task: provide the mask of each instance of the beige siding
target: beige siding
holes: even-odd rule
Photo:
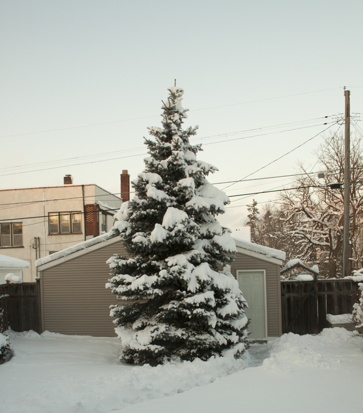
[[[105,284],[109,278],[109,268],[105,261],[115,253],[122,253],[121,242],[112,244],[75,258],[43,271],[41,275],[42,301],[42,326],[44,330],[65,334],[101,336],[115,336],[114,327],[112,319],[109,315],[109,306],[117,301],[109,289],[105,290]]]
[[[109,278],[109,270],[106,260],[115,253],[126,254],[121,242],[107,244],[97,249],[86,252],[80,256],[58,264],[45,270],[41,274],[42,304],[42,326],[44,330],[66,334],[100,336],[115,336],[113,320],[109,315],[109,306],[117,301],[110,291],[105,289],[105,284]],[[267,312],[268,337],[280,336],[282,332],[281,313],[281,299],[279,266],[244,254],[238,253],[232,265],[232,272],[235,277],[238,270],[266,270],[266,278]]]
[[[267,307],[267,332],[269,337],[274,337],[282,335],[281,306],[281,299],[280,276],[279,272],[280,268],[277,264],[272,263],[253,257],[239,253],[232,264],[231,269],[233,275],[237,276],[237,270],[266,270],[266,285]]]

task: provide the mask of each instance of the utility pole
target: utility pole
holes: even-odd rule
[[[344,179],[344,210],[343,233],[343,267],[342,276],[345,277],[350,275],[350,247],[349,243],[350,213],[350,91],[344,88],[345,104],[345,146]]]

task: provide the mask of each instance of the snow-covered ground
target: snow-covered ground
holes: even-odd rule
[[[321,412],[362,411],[363,337],[339,328],[325,329],[319,336],[287,334],[266,344],[253,345],[245,361],[227,358],[211,360],[207,362],[196,361],[155,367],[146,366],[140,367],[121,364],[118,360],[120,343],[118,339],[59,335],[47,332],[40,335],[33,332],[23,333],[9,333],[15,355],[12,360],[0,366],[0,411],[10,413],[88,413],[107,412],[139,413],[188,412],[192,413],[250,412]]]

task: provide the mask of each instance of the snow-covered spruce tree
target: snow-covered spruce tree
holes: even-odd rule
[[[146,139],[149,155],[145,160],[145,169],[133,184],[136,195],[132,200],[122,206],[115,229],[120,234],[129,255],[125,257],[115,255],[108,260],[112,277],[106,286],[121,299],[120,304],[111,307],[111,316],[115,318],[116,330],[122,342],[121,360],[131,364],[144,364],[157,365],[172,359],[187,360],[198,358],[203,360],[228,353],[239,357],[246,349],[247,325],[248,321],[244,311],[246,304],[237,282],[227,268],[231,260],[230,256],[235,250],[235,244],[228,229],[221,227],[215,216],[224,212],[224,207],[229,201],[225,193],[211,185],[205,177],[217,169],[211,165],[197,160],[196,155],[201,149],[200,145],[190,145],[189,138],[195,134],[197,128],[181,129],[187,112],[182,106],[183,89],[172,87],[168,99],[163,102],[162,128],[151,127],[148,132],[154,139]]]
[[[363,328],[363,283],[359,283],[358,285],[361,292],[360,297],[357,303],[355,303],[353,307],[352,318],[357,328]],[[356,271],[359,272],[363,272],[361,269],[360,271]]]
[[[10,360],[13,356],[13,351],[11,347],[9,337],[1,333],[0,334],[0,364],[2,364]]]

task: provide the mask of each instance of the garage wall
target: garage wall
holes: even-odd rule
[[[276,264],[247,255],[238,252],[234,261],[231,266],[231,272],[237,279],[237,270],[266,270],[266,286],[267,308],[267,333],[269,337],[277,337],[282,335],[281,303],[280,271],[280,266]]]
[[[110,291],[105,289],[105,285],[109,278],[109,268],[106,262],[115,252],[126,256],[125,250],[120,240],[93,250],[78,257],[69,260],[42,271],[41,276],[41,297],[42,329],[63,334],[101,336],[115,336],[114,327],[112,319],[109,315],[109,305],[117,303],[117,299]],[[257,270],[261,269],[266,271],[267,319],[267,332],[269,337],[280,336],[282,332],[281,309],[280,266],[276,264],[247,255],[238,252],[235,259],[231,266],[232,275],[236,276],[238,270]]]
[[[109,315],[109,306],[117,302],[116,298],[110,291],[105,289],[105,285],[109,278],[109,268],[106,262],[114,253],[125,253],[120,241],[92,251],[41,272],[42,322],[42,330],[65,334],[101,336],[115,336],[114,327],[112,319]]]

